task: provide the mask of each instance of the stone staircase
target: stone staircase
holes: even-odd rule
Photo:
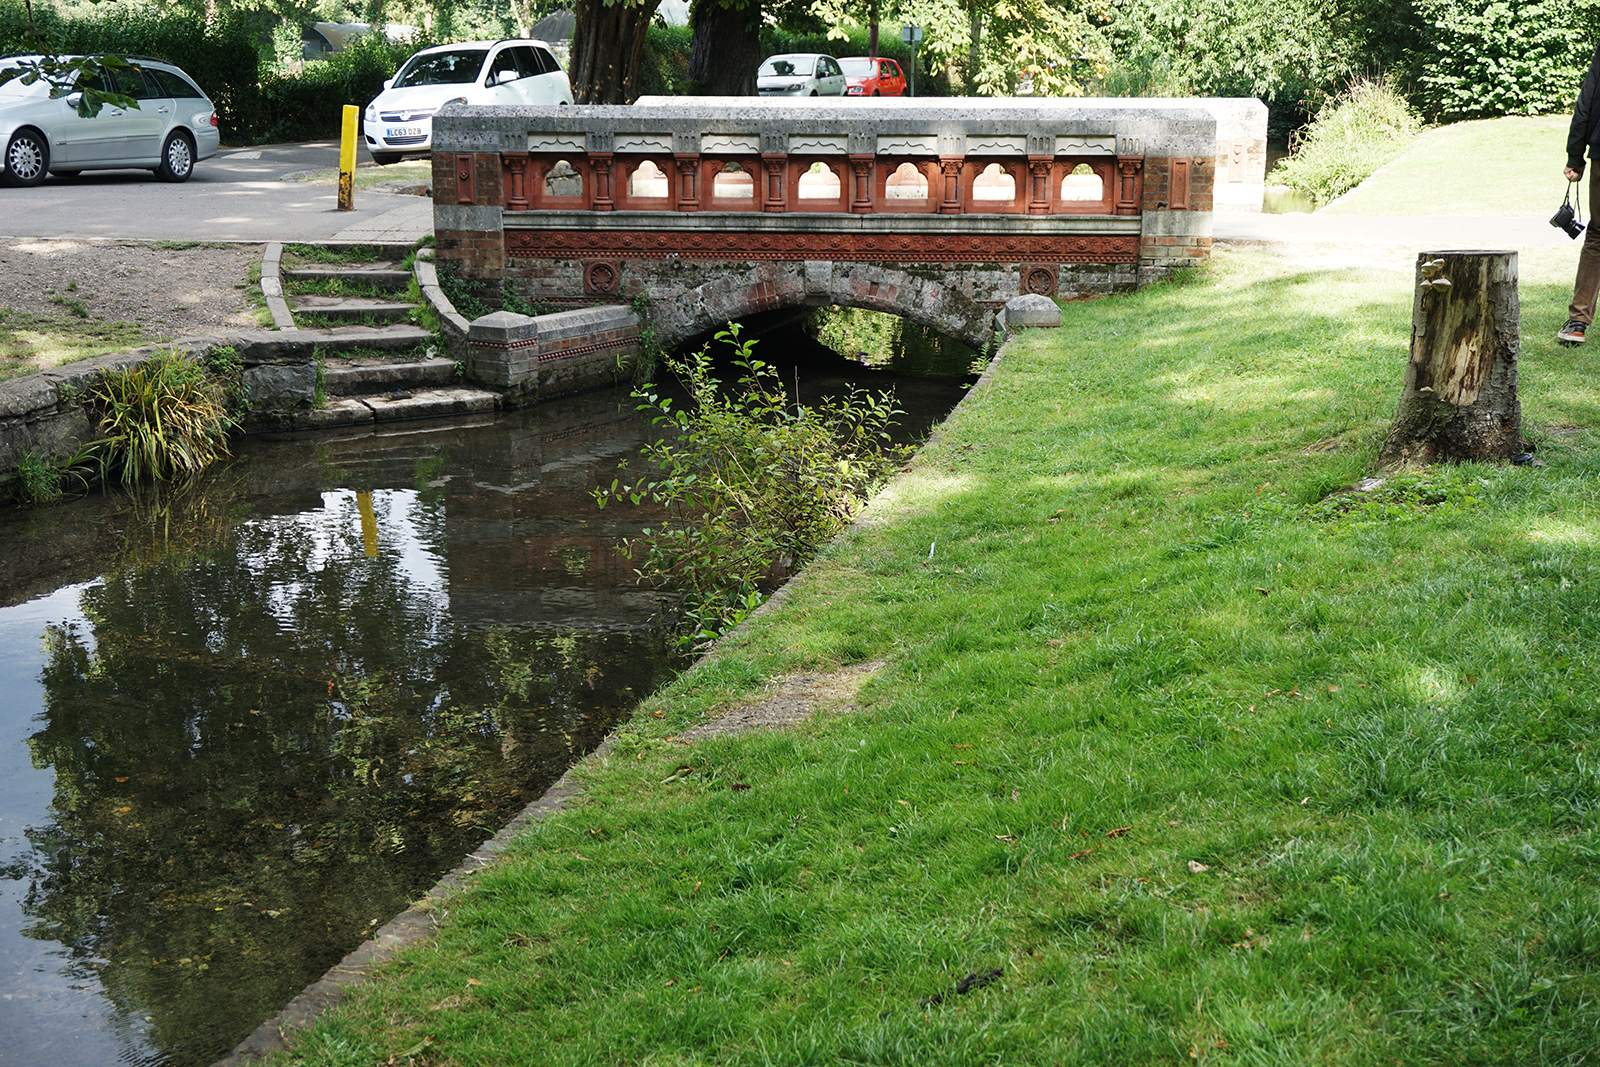
[[[320,407],[296,415],[285,428],[321,428],[495,411],[500,394],[460,384],[457,363],[436,354],[436,335],[408,322],[417,305],[406,298],[412,274],[397,265],[410,248],[382,248],[383,261],[283,268],[281,244],[273,243],[265,249],[260,283],[277,330],[314,346],[321,367],[320,384],[326,402]],[[337,282],[361,295],[294,294],[285,290],[303,282]]]

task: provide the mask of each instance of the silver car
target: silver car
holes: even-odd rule
[[[759,96],[840,96],[846,92],[846,78],[837,60],[827,54],[782,54],[769,57],[759,66],[757,74],[757,91]]]
[[[162,181],[183,182],[191,176],[195,163],[214,155],[220,145],[215,106],[183,71],[172,64],[141,57],[125,57],[136,69],[103,72],[89,87],[130,96],[139,106],[127,109],[106,104],[95,118],[81,118],[76,110],[81,91],[54,87],[42,80],[27,85],[15,78],[0,86],[0,141],[5,153],[0,159],[0,181],[12,186],[35,186],[48,174],[69,178],[87,169],[151,169]],[[31,57],[0,59],[0,67],[16,67]]]

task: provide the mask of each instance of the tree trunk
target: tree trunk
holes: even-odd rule
[[[693,34],[686,76],[697,84],[700,94],[712,96],[756,96],[756,75],[762,56],[759,35],[761,8],[759,0],[731,7],[725,6],[717,0],[703,0],[693,8]]]
[[[978,95],[977,83],[981,70],[981,42],[983,27],[983,16],[976,2],[969,2],[968,10],[969,24],[969,40],[968,63],[965,91],[968,96]]]
[[[1513,251],[1443,251],[1418,254],[1410,352],[1402,397],[1380,459],[1383,464],[1507,460],[1526,449],[1521,436],[1517,376],[1520,324],[1517,253]]]
[[[629,104],[639,95],[640,71],[646,32],[660,0],[641,0],[635,4],[620,0],[609,4],[602,0],[578,0],[575,9],[575,28],[570,64],[571,83],[575,102],[581,104]]]

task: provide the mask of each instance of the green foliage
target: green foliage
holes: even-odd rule
[[[740,341],[737,323],[716,336],[732,348],[739,377],[733,389],[723,390],[707,348],[683,359],[665,360],[691,395],[688,409],[649,385],[633,393],[668,435],[641,450],[653,472],[636,480],[617,479],[595,492],[599,504],[625,499],[635,504],[647,501],[664,509],[663,522],[624,544],[624,551],[639,564],[640,574],[681,594],[692,622],[689,642],[702,645],[733,624],[760,599],[760,594],[795,571],[844,528],[875,487],[893,470],[900,454],[889,442],[888,430],[898,412],[891,395],[855,389],[818,409],[789,400],[774,368],[753,356],[754,341]]]
[[[149,480],[161,481],[197,474],[219,459],[229,456],[228,435],[235,425],[224,404],[222,386],[209,376],[204,366],[167,350],[132,368],[105,374],[90,391],[89,404],[98,419],[99,438],[91,444],[102,480],[115,479],[126,485]]]
[[[1505,115],[1541,114],[1569,109],[1587,70],[1591,53],[1594,5],[1562,0],[1526,0],[1514,4],[1497,0],[1414,0],[1414,7],[1425,23],[1425,42],[1407,61],[1416,85],[1414,101],[1429,120],[1446,122]]]
[[[1339,96],[1328,101],[1293,145],[1294,154],[1274,169],[1273,179],[1301,190],[1323,205],[1348,191],[1405,150],[1420,129],[1420,123],[1402,96],[1386,81],[1358,81]]]
[[[692,26],[675,27],[655,22],[647,30],[641,64],[640,95],[672,95],[684,92],[687,86],[687,68],[692,41]]]
[[[1327,5],[1314,0],[1110,0],[1103,29],[1117,60],[1107,74],[1107,87],[1149,88],[1153,95],[1264,96],[1293,102],[1321,87],[1331,86],[1350,72],[1345,48]]]
[[[427,36],[394,43],[381,33],[367,33],[355,39],[344,50],[326,58],[305,64],[302,72],[264,74],[261,83],[262,106],[261,139],[268,142],[337,136],[342,124],[342,110],[345,105],[365,106],[383,90],[383,84],[414,51],[440,42]]]

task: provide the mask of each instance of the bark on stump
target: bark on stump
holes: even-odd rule
[[[1402,397],[1380,458],[1381,464],[1508,460],[1525,449],[1520,430],[1520,403],[1517,392],[1517,358],[1520,342],[1520,311],[1516,251],[1437,251],[1418,254],[1410,352]]]

